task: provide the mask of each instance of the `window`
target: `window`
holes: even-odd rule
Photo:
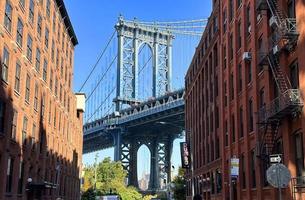
[[[252,132],[254,127],[253,126],[253,102],[251,98],[249,101],[249,106],[248,104],[249,110],[249,126],[248,129],[249,127],[249,132]]]
[[[19,167],[18,187],[18,194],[22,194],[23,193],[23,189],[24,173],[24,163],[21,159]]]
[[[48,50],[49,42],[49,32],[48,28],[45,28],[45,46]]]
[[[257,62],[259,62],[258,67],[258,73],[261,73],[264,69],[264,65],[260,64],[262,61],[264,57],[264,50],[265,52],[263,41],[263,36],[261,35],[258,40],[258,57],[259,61]]]
[[[226,8],[224,8],[223,15],[223,32],[225,33],[226,32],[227,24],[226,12]]]
[[[237,8],[239,8],[241,6],[242,0],[237,0]]]
[[[27,42],[27,57],[29,61],[32,61],[32,39],[30,35],[28,35]]]
[[[37,25],[37,32],[39,37],[41,37],[42,27],[42,18],[40,14],[38,14]]]
[[[49,85],[51,92],[53,89],[53,70],[51,70],[50,75],[50,80]]]
[[[227,56],[226,58],[227,52],[226,51],[226,47],[224,44],[223,50],[224,58],[224,63],[223,61],[224,66],[224,69],[226,69],[227,65]]]
[[[34,110],[37,111],[38,109],[38,85],[39,84],[35,83],[35,87],[34,102]]]
[[[36,48],[36,59],[35,68],[38,73],[40,72],[40,66],[41,54],[39,48]]]
[[[20,91],[20,78],[21,68],[20,63],[18,60],[16,63],[15,78],[15,82],[14,89],[18,94]]]
[[[51,5],[50,0],[47,0],[46,7],[46,12],[48,17],[50,17],[50,5],[51,7],[50,3]]]
[[[240,127],[239,133],[241,139],[244,135],[244,131],[243,128],[244,130],[243,119],[244,119],[243,116],[243,108],[242,105],[239,109],[239,127],[240,125],[239,129]]]
[[[53,39],[52,41],[51,54],[51,58],[54,63],[54,61],[55,47],[55,43]]]
[[[299,76],[298,61],[295,61],[290,67],[290,80],[292,88],[295,89],[299,88]]]
[[[58,80],[59,79],[55,78],[55,87],[54,91],[55,89],[54,93],[55,91],[55,96],[59,95],[58,94]]]
[[[230,58],[230,62],[233,58],[234,56],[233,53],[234,55],[233,44],[233,36],[234,35],[230,34],[229,42],[230,48],[230,53],[229,51],[230,55],[229,54]]]
[[[247,62],[246,65],[248,73],[248,82],[249,84],[252,80],[252,66],[251,61],[249,62]]]
[[[287,4],[288,12],[288,18],[296,18],[295,7],[295,0],[288,0]]]
[[[5,46],[3,50],[2,65],[2,80],[5,80],[3,81],[8,82],[8,74],[9,60],[9,56],[10,56],[8,51],[6,47]]]
[[[251,13],[250,6],[251,5],[248,5],[246,11],[246,21],[247,25],[246,23],[247,30],[245,31],[247,31],[247,35],[249,36],[251,32],[251,15],[250,11]]]
[[[42,95],[41,104],[41,117],[44,117],[45,107],[45,94]]]
[[[230,75],[230,99],[233,100],[234,98],[234,76],[232,72]]]
[[[34,2],[33,0],[30,0],[29,11],[29,21],[32,25],[34,21],[34,5],[35,7]]]
[[[51,124],[51,113],[52,115],[51,111],[52,111],[51,107],[52,103],[50,99],[49,108],[48,121],[49,124]]]
[[[14,159],[10,157],[8,157],[7,165],[6,178],[6,193],[11,193],[12,191],[13,175],[14,163]]]
[[[259,92],[259,108],[263,108],[265,106],[264,97],[265,96],[264,93],[264,88],[262,88]]]
[[[255,149],[251,151],[250,167],[251,175],[252,176],[250,176],[252,180],[251,183],[251,187],[254,188],[256,187],[256,177],[255,162],[256,157],[255,153]]]
[[[25,102],[28,103],[29,103],[30,99],[30,75],[28,74],[27,73],[26,82],[25,97]]]
[[[215,75],[214,85],[215,93],[216,98],[218,95],[218,77],[219,76]]]
[[[32,134],[30,140],[30,146],[36,145],[35,144],[35,140],[36,130],[36,126],[37,125],[33,124],[32,129]]]
[[[225,124],[225,146],[228,146],[229,141],[227,140],[229,140],[228,133],[228,124],[226,119]]]
[[[231,117],[231,129],[232,141],[234,144],[235,140],[235,118],[233,114]]]
[[[46,60],[47,59],[44,59],[43,72],[43,79],[46,83],[47,79],[47,72],[48,64]]]
[[[242,44],[242,38],[241,31],[242,33],[241,20],[240,22],[239,20],[237,29],[238,33],[238,40],[237,41],[238,45],[238,49],[240,49]]]
[[[23,24],[21,20],[20,19],[19,17],[18,19],[17,26],[17,30],[16,41],[19,46],[22,47],[23,41]]]
[[[243,85],[242,82],[242,65],[240,64],[238,64],[238,80],[239,78],[238,91],[241,92],[242,90]]]
[[[55,106],[54,110],[53,123],[55,129],[56,127],[56,108]]]
[[[227,106],[227,84],[225,80],[224,82],[224,95],[225,93],[224,98],[225,98],[224,101],[224,105]]]
[[[61,70],[61,77],[63,77],[64,68],[63,64],[63,60],[62,59]]]
[[[12,20],[12,7],[9,1],[7,0],[6,3],[5,11],[4,20],[4,27],[10,32],[11,32]]]
[[[53,14],[53,24],[52,29],[53,27],[53,33],[57,32],[56,31],[56,15],[54,11]]]
[[[297,133],[295,136],[295,157],[296,169],[296,173],[297,177],[303,176],[305,175],[304,166],[304,161],[303,146],[303,142],[302,133]]]
[[[13,118],[11,128],[11,139],[17,140],[16,139],[17,127],[18,111],[14,109],[13,112]]]
[[[240,158],[241,164],[241,185],[242,189],[245,189],[246,187],[246,172],[244,171],[246,171],[245,167],[246,169],[245,161],[245,157],[243,153]]]
[[[218,30],[218,19],[216,15],[213,19],[213,33],[216,33]]]
[[[216,125],[215,124],[216,128],[219,128],[219,109],[216,105],[215,112],[215,123]]]
[[[25,144],[26,142],[27,130],[28,120],[26,116],[24,116],[23,121],[22,136],[22,144]]]
[[[234,9],[233,0],[229,0],[229,20],[232,21],[234,13]]]
[[[5,110],[6,106],[5,102],[4,102],[0,100],[0,133],[4,133],[5,117]]]
[[[62,100],[62,85],[60,83],[60,87],[59,94],[60,92],[59,98],[61,102]]]

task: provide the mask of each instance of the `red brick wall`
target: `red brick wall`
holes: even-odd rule
[[[28,18],[29,14],[29,1],[26,0],[24,9],[20,4],[18,0],[10,0],[13,9],[12,14],[12,28],[11,33],[4,28],[4,15],[6,0],[0,2],[0,57],[2,61],[3,50],[5,46],[10,53],[8,71],[8,82],[0,80],[0,101],[5,103],[5,125],[4,132],[0,134],[0,199],[26,199],[25,185],[28,177],[32,178],[34,183],[44,181],[54,182],[56,173],[55,167],[59,162],[61,166],[61,174],[60,185],[57,190],[49,191],[43,194],[45,199],[53,199],[58,196],[62,196],[65,199],[79,199],[79,181],[82,153],[82,116],[77,119],[76,108],[76,98],[72,90],[74,45],[71,41],[70,36],[59,12],[55,1],[51,0],[50,13],[50,18],[46,14],[46,1],[40,1],[44,3],[34,0],[34,24],[30,23]],[[7,162],[8,157],[14,158],[13,181],[12,193],[5,192]],[[17,190],[19,171],[19,166],[21,161],[25,163],[24,178],[24,184],[22,195],[17,195]],[[17,28],[17,22],[19,16],[23,23],[23,43],[22,47],[18,46],[16,42]],[[20,82],[20,91],[19,93],[14,90],[15,82],[16,62],[20,61],[21,67]],[[16,128],[16,139],[10,137],[13,114],[13,109],[18,110],[18,116]],[[27,46],[27,37],[29,33],[33,39],[32,52],[32,62],[26,58]],[[22,144],[22,139],[23,119],[25,115],[28,120],[27,133],[26,137],[27,141],[26,145]],[[30,98],[29,103],[25,102],[26,79],[27,73],[30,77]],[[35,70],[36,46],[40,49],[41,54],[40,63],[40,71]],[[42,34],[39,38],[37,31],[37,26],[38,12],[42,17]],[[48,60],[47,77],[46,82],[42,79],[44,59]],[[38,109],[34,110],[35,86],[35,82],[38,86]],[[45,26],[49,31],[49,42],[48,49],[45,45]],[[43,98],[45,98],[45,105],[44,116],[41,115]],[[55,93],[55,79],[58,79],[57,96]],[[54,59],[52,59],[52,40],[54,43]],[[30,138],[33,138],[34,148],[29,144]],[[32,127],[34,123],[36,126],[36,130],[32,135]],[[44,139],[44,143],[40,145],[42,134]],[[55,33],[53,30],[53,19],[55,22]],[[50,82],[52,79],[52,88],[50,88]],[[51,78],[51,70],[54,72]],[[63,73],[60,71],[63,66]],[[58,64],[56,61],[58,56]]]
[[[261,11],[261,19],[257,18],[258,12],[253,1],[243,0],[240,6],[237,6],[237,1],[233,0],[234,14],[231,22],[229,18],[229,0],[220,1],[220,6],[214,6],[209,23],[194,56],[193,61],[186,76],[186,117],[187,141],[192,144],[193,161],[194,172],[188,171],[189,189],[193,178],[195,193],[200,193],[208,199],[229,199],[229,184],[230,158],[235,156],[239,158],[244,155],[245,188],[242,187],[242,175],[237,180],[236,187],[237,199],[272,199],[277,198],[278,192],[270,187],[264,187],[262,176],[260,158],[255,158],[255,171],[256,187],[252,187],[253,177],[251,171],[251,152],[255,152],[259,134],[257,115],[260,106],[259,91],[264,87],[264,103],[269,104],[274,98],[274,83],[271,72],[268,66],[263,66],[263,71],[259,70],[258,56],[259,38],[263,37],[265,45],[270,35],[270,31],[268,15],[271,15],[266,11]],[[288,167],[293,177],[296,177],[295,154],[295,145],[294,136],[296,132],[300,130],[304,142],[304,135],[302,131],[304,124],[303,112],[297,119],[286,118],[282,121],[279,131],[279,138],[283,143],[284,164]],[[289,54],[282,52],[280,56],[280,66],[289,78],[290,75],[290,66],[297,58],[299,69],[299,83],[302,94],[304,91],[304,57],[302,53],[304,48],[304,1],[296,0],[296,15],[298,30],[300,34],[297,47],[294,53]],[[218,50],[218,65],[213,68],[211,74],[205,64],[212,52],[215,40],[217,42]],[[222,171],[222,189],[220,194],[213,193],[212,186],[217,187],[217,183],[212,184],[211,179],[218,169]],[[208,35],[211,20],[216,15],[219,20],[219,32],[213,36],[217,39],[205,39]],[[206,99],[210,99],[211,89],[209,81],[217,75],[219,83],[212,82],[212,87],[218,86],[219,95],[214,97],[213,101],[206,104]],[[208,155],[212,155],[217,147],[212,139],[218,136],[220,140],[220,158],[206,162]],[[244,52],[251,52],[252,57],[251,66],[252,80],[248,82],[249,63],[241,58]],[[249,99],[253,100],[253,131],[250,131],[249,114]],[[251,33],[247,35],[246,10],[249,5],[250,11]],[[219,128],[215,129],[216,119],[214,109],[219,106]],[[241,21],[241,48],[238,47],[238,21]],[[287,188],[283,193],[285,199],[292,199],[291,188]],[[214,115],[213,130],[210,125],[208,131],[206,127],[211,118],[211,111]],[[287,13],[286,0],[278,1],[281,8]],[[204,54],[200,54],[201,48],[207,42],[208,47]],[[242,105],[244,118],[240,118],[239,110]],[[240,137],[241,131],[240,122],[243,121],[243,137]],[[226,31],[223,25],[224,19],[224,12],[226,12]],[[231,45],[233,49],[233,56],[230,60],[230,53]],[[209,84],[205,84],[206,80],[201,77],[208,77]],[[239,76],[241,77],[242,89],[240,90]],[[233,47],[230,42],[231,34],[233,38]],[[226,131],[228,135],[228,143],[226,146]],[[239,63],[242,67],[239,74]],[[233,91],[230,89],[232,80]],[[233,141],[233,131],[235,136],[235,141]],[[233,80],[229,77],[233,74]],[[210,181],[205,180],[209,177]]]

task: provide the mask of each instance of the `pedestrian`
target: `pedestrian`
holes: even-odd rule
[[[202,199],[201,195],[198,194],[194,196],[193,200],[202,200]]]

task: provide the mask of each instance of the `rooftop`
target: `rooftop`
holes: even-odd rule
[[[55,0],[61,15],[63,19],[65,25],[67,29],[69,35],[74,46],[76,46],[78,43],[78,41],[75,33],[71,22],[68,14],[63,0]]]

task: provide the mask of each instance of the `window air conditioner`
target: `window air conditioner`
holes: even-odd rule
[[[272,16],[269,21],[269,26],[273,28],[275,28],[277,25],[277,21],[275,16]]]
[[[252,59],[251,54],[251,52],[244,52],[242,58],[244,60],[248,61]]]
[[[273,54],[276,54],[280,52],[280,49],[278,45],[275,45],[272,50],[273,50]]]

